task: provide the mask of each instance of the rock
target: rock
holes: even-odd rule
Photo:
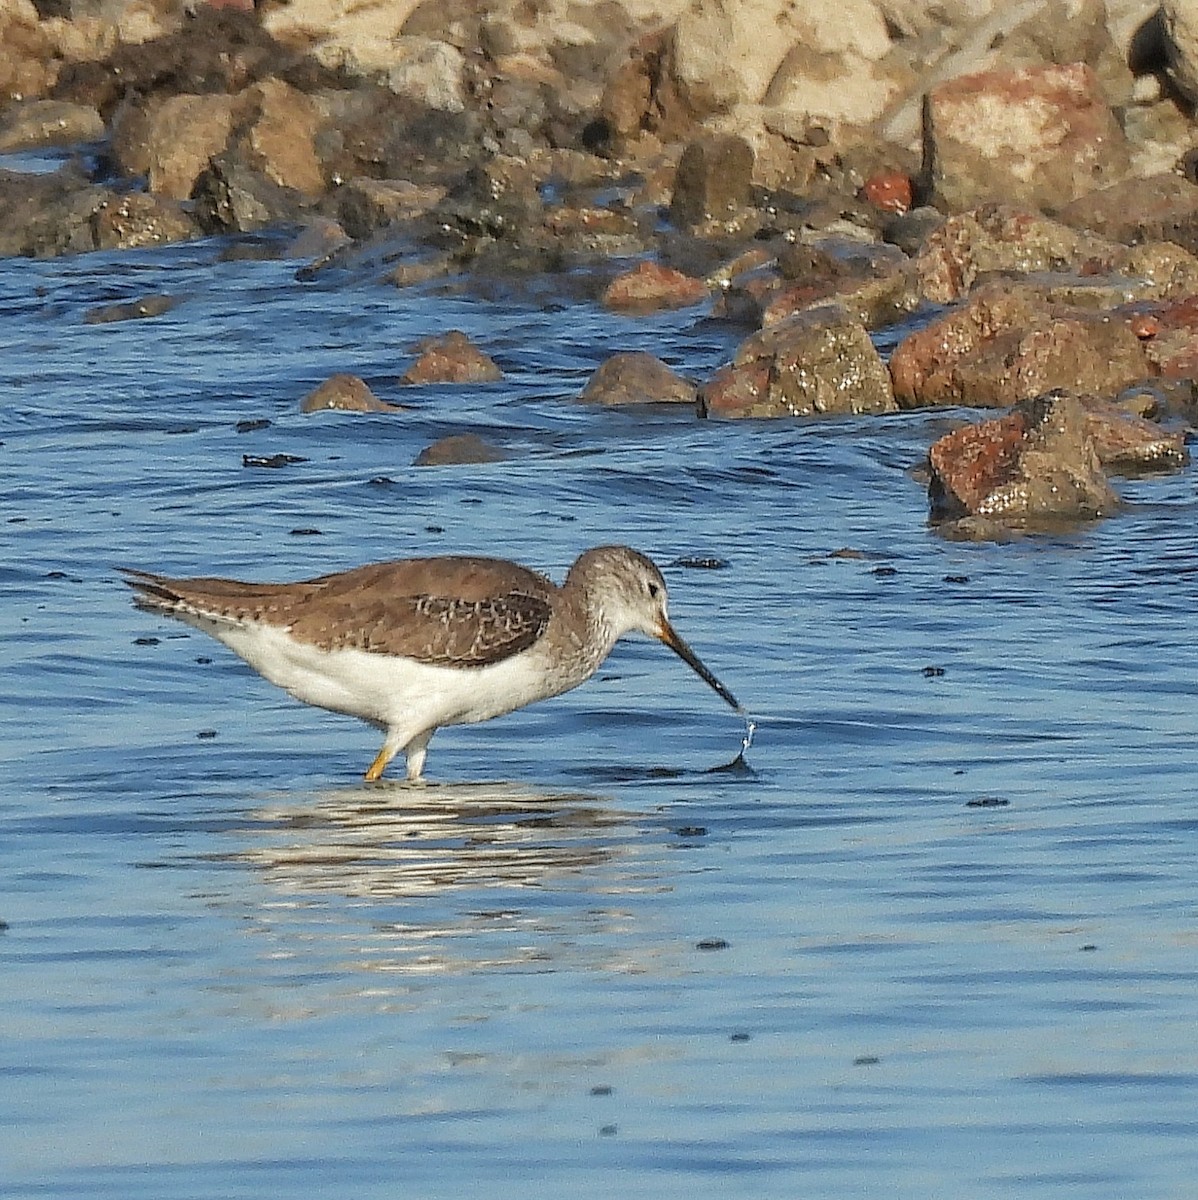
[[[1190,0],[1164,0],[1159,9],[1161,19],[1160,30],[1163,35],[1168,77],[1175,88],[1192,104],[1198,104],[1198,7]]]
[[[284,221],[294,220],[300,208],[300,196],[250,168],[234,154],[223,154],[211,160],[197,178],[191,192],[196,220],[207,234],[254,231]]]
[[[231,96],[218,94],[204,95],[181,94],[156,101],[144,110],[125,109],[116,122],[113,151],[120,168],[127,175],[146,175],[149,192],[168,199],[185,200],[190,197],[197,180],[212,158],[225,150],[232,129],[234,100]]]
[[[402,383],[412,385],[439,383],[485,383],[501,380],[502,372],[492,359],[473,345],[465,334],[455,330],[439,337],[428,339],[418,344],[419,356],[400,379]]]
[[[503,461],[508,457],[503,450],[474,433],[443,437],[423,449],[414,460],[414,466],[440,466],[493,463]]]
[[[1075,271],[1080,264],[1097,257],[1108,258],[1114,251],[1112,244],[1092,235],[1087,235],[1035,213],[1005,205],[989,204],[947,219],[940,227],[928,235],[914,265],[923,297],[932,303],[949,304],[967,295],[980,276],[993,272],[1016,274],[1050,271]]]
[[[738,350],[730,368],[720,372],[699,392],[699,416],[754,417],[837,415],[892,412],[896,410],[889,374],[863,325],[849,317],[841,308],[832,305],[796,314],[746,340]]]
[[[66,145],[98,141],[105,137],[106,129],[98,111],[91,106],[50,99],[42,99],[22,102],[8,107],[0,120],[0,153],[45,146]]]
[[[276,184],[310,196],[321,195],[325,189],[325,180],[315,147],[321,124],[321,116],[315,104],[310,98],[281,80],[271,79],[254,84],[236,97],[237,138],[246,164]]]
[[[882,212],[899,215],[906,214],[913,206],[913,187],[911,179],[906,173],[891,169],[876,172],[867,179],[862,188],[862,196]]]
[[[878,7],[869,0],[807,0],[803,4],[785,0],[693,0],[678,18],[670,42],[667,68],[680,97],[692,114],[698,118],[745,103],[761,104],[789,53],[797,46],[819,54],[846,54],[874,63],[888,52],[891,42]]]
[[[603,292],[601,302],[608,308],[627,313],[644,313],[666,309],[676,309],[696,304],[708,298],[709,291],[704,281],[649,261],[643,261],[632,270],[616,277]]]
[[[1168,172],[1147,178],[1130,179],[1080,197],[1059,211],[1058,218],[1065,224],[1126,245],[1149,241],[1171,241],[1193,253],[1198,252],[1198,187],[1179,174]]]
[[[435,208],[445,196],[445,188],[428,185],[421,185],[405,180],[379,180],[359,177],[349,181],[337,190],[336,207],[339,220],[349,236],[357,240],[367,238],[377,230],[396,221],[413,218]]]
[[[1079,396],[1086,413],[1087,430],[1103,467],[1109,471],[1125,474],[1179,470],[1189,462],[1184,433],[1179,430],[1165,430],[1153,422],[1129,412],[1119,404],[1093,396]]]
[[[178,304],[178,298],[164,294],[153,294],[128,302],[109,304],[93,307],[84,314],[84,322],[89,325],[113,323],[155,317],[170,311]]]
[[[1138,338],[1126,322],[1108,315],[1048,303],[1031,288],[1014,289],[996,284],[979,289],[964,307],[949,313],[906,338],[892,353],[890,367],[896,400],[904,408],[938,404],[1005,407],[1061,386],[1111,396],[1126,386],[1155,373]]]
[[[927,101],[924,136],[924,183],[950,211],[994,200],[1040,207],[1059,207],[1100,186],[1116,182],[1127,173],[1130,161],[1127,141],[1102,95],[1092,70],[1083,64],[1059,65],[1052,64],[1012,70],[998,70],[952,79],[930,90]]]
[[[199,236],[201,229],[178,202],[143,193],[127,192],[112,195],[102,201],[92,213],[90,219],[95,248],[100,250],[144,248],[187,240]]]
[[[5,100],[43,96],[54,83],[58,68],[48,36],[39,23],[39,15],[34,5],[27,0],[4,0],[0,7],[0,97]]]
[[[1082,404],[1072,393],[1056,392],[1024,400],[1009,414],[955,431],[939,439],[929,450],[931,517],[937,522],[979,517],[1019,528],[1088,520],[1111,514],[1118,506],[1118,499],[1103,474]]]
[[[363,4],[352,0],[293,0],[287,4],[265,9],[261,19],[262,27],[274,38],[289,45],[304,46],[323,66],[356,74],[385,73],[395,60],[394,44],[400,38],[405,23],[421,0],[390,0]]]
[[[694,405],[697,395],[697,387],[677,374],[663,362],[651,354],[639,351],[614,353],[593,373],[578,398],[584,402],[611,405],[658,403],[680,403]]]
[[[398,95],[408,97],[429,108],[451,112],[462,112],[465,107],[465,78],[466,60],[461,51],[444,41],[426,37],[404,36],[394,40],[390,53],[391,64],[385,73],[386,86]]]
[[[352,374],[340,373],[332,376],[302,398],[299,405],[300,413],[311,413],[323,410],[363,413],[392,412],[404,411],[402,407],[384,401],[378,398],[361,378]]]
[[[822,52],[801,41],[789,50],[771,81],[763,100],[765,105],[789,113],[804,113],[808,118],[852,126],[867,126],[882,116],[890,104],[911,81],[905,71],[888,69],[888,63],[875,61],[853,52]]]
[[[706,136],[689,143],[684,150],[677,168],[669,213],[671,222],[678,228],[684,229],[712,222],[726,222],[736,216],[750,204],[754,156],[749,144],[739,136]]]
[[[87,183],[69,170],[45,175],[24,175],[0,171],[0,256],[50,257],[65,253],[87,252],[95,248],[92,220],[94,213],[114,195],[107,189]]]

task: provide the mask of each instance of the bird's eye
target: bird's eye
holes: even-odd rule
[[[659,596],[660,588],[656,583],[651,582],[647,584],[650,597],[655,599]]]

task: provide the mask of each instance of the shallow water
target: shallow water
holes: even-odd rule
[[[615,349],[649,349],[698,378],[726,358],[737,334],[687,313],[627,321],[584,302],[394,289],[347,277],[297,283],[295,262],[222,262],[217,242],[155,252],[0,265],[3,638],[0,831],[0,1192],[11,1197],[457,1197],[482,1186],[493,1196],[978,1196],[1179,1197],[1198,1174],[1198,817],[1193,810],[1196,510],[1192,473],[1124,484],[1125,514],[1072,536],[984,546],[946,543],[929,530],[916,466],[953,413],[799,423],[705,423],[682,411],[593,411],[569,399]],[[663,647],[629,640],[587,687],[499,721],[436,735],[425,790],[359,783],[379,739],[359,723],[294,704],[200,634],[133,610],[113,567],[289,578],[417,552],[497,552],[560,575],[580,548],[614,539],[634,543],[666,566],[677,627],[759,721],[747,766],[732,767],[743,726]],[[418,337],[461,327],[506,369],[496,385],[405,390],[395,384]],[[409,413],[299,415],[298,398],[333,371],[354,371]],[[414,470],[411,460],[433,437],[473,430],[513,455],[498,465]],[[87,325],[88,309],[155,292],[181,301],[154,319]],[[305,459],[277,471],[243,466],[243,454]],[[688,557],[725,559],[723,570],[668,565]]]

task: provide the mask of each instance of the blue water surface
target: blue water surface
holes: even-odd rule
[[[982,546],[947,542],[930,529],[918,468],[931,441],[963,412],[795,422],[702,423],[686,408],[598,410],[574,400],[592,370],[615,350],[648,349],[697,380],[728,358],[739,334],[694,310],[630,320],[550,290],[436,284],[405,292],[353,272],[298,281],[296,260],[230,261],[218,242],[155,251],[0,264],[0,595],[3,788],[0,801],[0,1194],[33,1198],[498,1197],[1183,1197],[1198,1176],[1198,813],[1194,810],[1197,510],[1192,473],[1121,483],[1125,512],[1074,534]],[[498,721],[437,734],[425,790],[361,784],[379,735],[351,720],[294,704],[201,634],[133,609],[115,567],[292,579],[390,556],[480,552],[512,557],[560,577],[581,548],[629,541],[664,565],[675,624],[759,721],[747,765],[732,766],[744,730],[721,701],[660,645],[628,640],[585,688]],[[403,388],[398,382],[420,337],[462,329],[505,370],[497,384]],[[358,373],[402,414],[300,414],[300,397],[336,370]],[[413,458],[437,436],[478,432],[510,455],[498,464],[417,469]],[[178,303],[154,319],[88,324],[92,308],[157,292]],[[275,470],[242,463],[280,453],[302,460]]]

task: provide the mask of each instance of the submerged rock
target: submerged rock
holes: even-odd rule
[[[419,356],[399,380],[404,384],[417,385],[440,383],[485,383],[499,381],[503,376],[502,371],[490,357],[476,347],[464,333],[455,330],[441,336],[425,340],[418,345]]]
[[[939,439],[929,450],[931,518],[938,523],[964,518],[981,518],[1017,528],[1094,519],[1115,512],[1119,503],[1102,470],[1085,409],[1078,397],[1060,391],[1022,401],[1011,413],[974,425],[966,426]]]
[[[325,410],[365,413],[372,412],[401,412],[404,408],[379,399],[360,376],[339,372],[323,382],[301,399],[299,407],[302,414]]]
[[[475,434],[469,433],[442,437],[423,449],[414,460],[414,466],[442,466],[497,463],[509,457],[503,450]]]
[[[583,402],[610,405],[657,403],[680,403],[694,405],[697,395],[698,387],[683,378],[652,354],[637,351],[616,353],[606,360],[592,375],[578,397]]]
[[[615,278],[602,293],[602,303],[608,308],[627,313],[645,313],[659,310],[688,307],[709,298],[709,290],[703,280],[692,277],[680,271],[645,260],[632,270]]]

